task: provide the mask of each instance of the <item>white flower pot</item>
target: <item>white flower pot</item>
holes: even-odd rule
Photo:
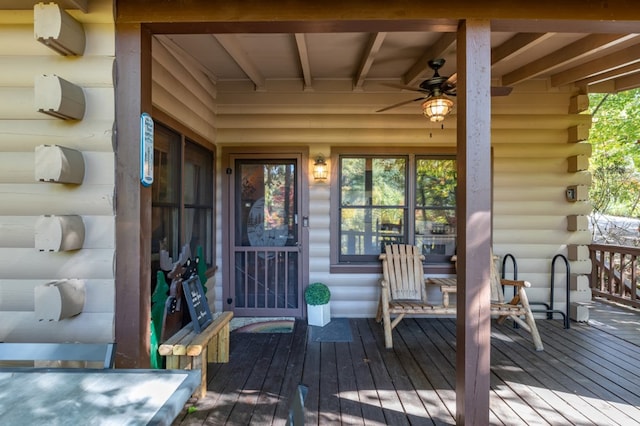
[[[331,319],[330,316],[330,302],[323,305],[307,305],[308,325],[318,326],[322,327],[329,323]]]

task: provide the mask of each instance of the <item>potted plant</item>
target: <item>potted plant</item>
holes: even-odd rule
[[[311,325],[323,327],[330,322],[330,297],[331,295],[328,287],[322,283],[317,282],[309,285],[305,290],[304,295],[307,306],[308,324]]]

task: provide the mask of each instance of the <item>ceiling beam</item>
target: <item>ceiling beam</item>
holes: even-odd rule
[[[265,90],[265,78],[260,72],[257,66],[254,64],[241,46],[236,36],[231,34],[218,34],[216,35],[212,35],[222,46],[254,84],[257,91]]]
[[[589,85],[597,84],[605,81],[614,79],[638,72],[640,71],[640,63],[636,63],[595,75],[588,78],[582,79],[575,82],[577,86],[581,87]]]
[[[528,79],[533,78],[543,73],[566,64],[611,47],[627,40],[636,35],[622,35],[598,34],[584,37],[571,44],[549,54],[511,72],[504,75],[502,79],[503,85],[513,85]]]
[[[615,91],[617,92],[634,89],[640,87],[640,73],[635,73],[616,79],[615,82]]]
[[[354,90],[360,90],[368,74],[376,56],[380,49],[387,34],[386,32],[379,32],[371,35],[367,46],[364,51],[358,71],[354,79]]]
[[[559,86],[572,83],[577,80],[581,80],[597,76],[603,73],[610,72],[620,68],[640,62],[640,45],[635,45],[630,47],[590,61],[567,70],[551,75],[551,86]]]
[[[308,48],[306,42],[306,36],[301,33],[295,33],[294,35],[299,57],[304,83],[304,90],[312,90],[312,81],[310,65],[308,52]]]
[[[404,85],[414,85],[428,68],[428,62],[433,59],[439,58],[452,46],[456,43],[456,33],[443,33],[436,42],[429,46],[420,59],[414,63],[410,69],[403,75]]]
[[[552,37],[556,33],[519,33],[492,49],[491,56],[491,61],[492,65],[502,61],[506,61],[523,52]]]

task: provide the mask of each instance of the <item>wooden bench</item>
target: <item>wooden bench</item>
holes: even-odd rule
[[[383,322],[386,348],[393,348],[392,331],[406,315],[456,315],[456,307],[450,304],[450,294],[457,291],[457,278],[427,278],[425,285],[423,266],[424,257],[416,246],[399,244],[385,245],[385,252],[378,257],[382,260],[383,276],[380,282],[381,292],[376,321]],[[498,317],[498,322],[503,322],[506,318],[510,318],[531,334],[535,349],[540,351],[544,348],[528,300],[525,289],[530,283],[523,281],[499,279],[494,260],[492,261],[490,279],[492,298],[490,306],[490,315]],[[442,294],[442,303],[430,303],[427,297],[426,285],[438,286]],[[502,286],[512,286],[517,288],[517,295],[509,302],[505,301]]]
[[[195,332],[191,324],[184,327],[160,345],[158,350],[159,354],[166,357],[166,369],[201,369],[201,382],[193,395],[198,398],[205,397],[207,388],[207,366],[208,362],[223,363],[229,362],[229,336],[230,332],[229,323],[233,316],[233,312],[223,312],[215,317],[212,323],[198,333]]]
[[[103,368],[112,368],[114,363],[115,353],[115,343],[4,343],[0,343],[0,361],[26,361],[33,362],[50,361],[48,362],[59,361],[65,362],[76,361],[101,363]],[[30,368],[35,365],[29,365]]]

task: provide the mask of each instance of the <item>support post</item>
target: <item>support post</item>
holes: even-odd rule
[[[150,357],[151,253],[151,189],[140,185],[140,117],[142,112],[151,112],[151,34],[139,24],[125,24],[116,24],[116,74],[116,118],[117,122],[116,143],[116,240],[116,302],[115,333],[117,345],[116,364],[117,368],[149,368]]]
[[[491,203],[491,150],[490,129],[491,125],[490,76],[491,69],[490,52],[490,24],[488,20],[469,19],[460,23],[457,40],[457,65],[458,69],[457,110],[458,223],[462,224],[458,230],[458,267],[457,318],[456,322],[457,340],[456,375],[456,424],[461,425],[467,423],[473,425],[489,424],[490,348],[490,253],[492,220]]]

